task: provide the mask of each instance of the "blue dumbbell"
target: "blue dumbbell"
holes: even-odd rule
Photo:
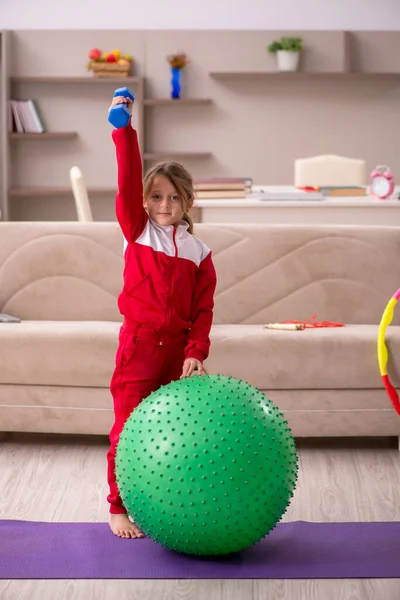
[[[121,128],[127,126],[132,112],[128,109],[126,104],[119,104],[111,108],[109,112],[108,121],[116,128]],[[116,89],[114,93],[114,97],[121,96],[129,98],[134,102],[135,97],[131,90],[127,87],[126,87]]]

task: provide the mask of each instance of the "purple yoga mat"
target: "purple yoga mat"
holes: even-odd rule
[[[258,544],[238,554],[216,558],[199,558],[180,555],[160,546],[149,539],[129,540],[116,538],[111,532],[107,523],[52,523],[0,520],[0,579],[227,579],[308,579],[331,578],[400,578],[400,522],[356,523],[313,523],[301,521],[280,524]]]

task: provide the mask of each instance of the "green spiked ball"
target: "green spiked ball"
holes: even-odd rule
[[[117,483],[124,504],[128,512],[146,535],[167,548],[181,553],[199,555],[219,555],[240,551],[256,543],[274,527],[287,509],[296,484],[298,464],[295,444],[290,430],[280,411],[257,389],[232,377],[216,376],[197,376],[170,383],[153,393],[136,408],[125,424],[117,447],[116,462]]]

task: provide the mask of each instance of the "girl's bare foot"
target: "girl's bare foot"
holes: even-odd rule
[[[110,527],[113,533],[117,536],[123,538],[143,538],[144,534],[140,530],[134,523],[132,523],[127,514],[111,514],[110,519]]]

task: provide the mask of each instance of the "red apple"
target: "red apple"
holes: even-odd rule
[[[95,61],[100,59],[102,54],[100,50],[96,48],[92,49],[91,49],[88,55],[89,59],[91,60],[95,60]]]
[[[114,54],[110,53],[107,57],[107,62],[112,63],[117,62],[117,60]]]

